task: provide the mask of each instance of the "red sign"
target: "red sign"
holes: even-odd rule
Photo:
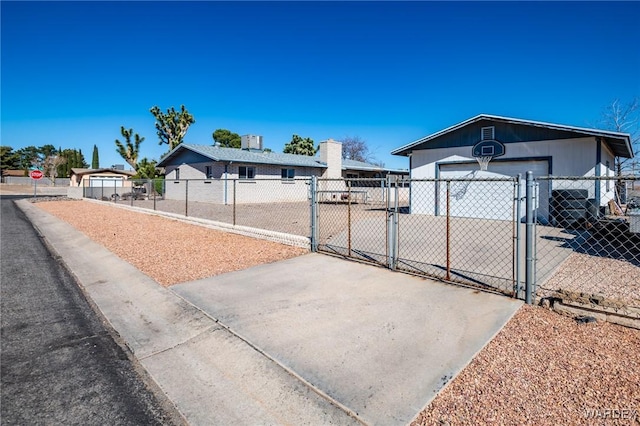
[[[35,180],[39,180],[42,179],[43,175],[42,171],[38,170],[32,170],[30,173],[30,177]]]

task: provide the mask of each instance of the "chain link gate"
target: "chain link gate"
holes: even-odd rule
[[[505,294],[522,296],[520,291],[524,286],[520,272],[523,261],[523,226],[517,226],[524,219],[524,182],[517,178],[481,178],[470,176],[465,178],[411,180],[383,179],[319,179],[313,184],[312,211],[317,229],[313,230],[317,250],[379,265],[392,269]]]

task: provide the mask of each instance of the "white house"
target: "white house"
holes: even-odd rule
[[[242,138],[243,148],[229,148],[211,145],[180,144],[159,161],[158,167],[164,167],[166,186],[165,198],[170,199],[199,201],[228,204],[234,196],[237,203],[299,201],[307,198],[309,189],[308,181],[313,176],[325,179],[360,178],[384,178],[388,174],[408,174],[407,170],[390,169],[367,163],[342,158],[342,143],[330,139],[320,143],[318,155],[310,156],[278,153],[262,149],[261,138]],[[340,188],[322,181],[327,188],[320,188],[324,194],[340,192],[344,190],[344,182]]]
[[[410,173],[412,179],[432,179],[460,177],[474,178],[511,177],[531,171],[534,177],[547,176],[614,176],[614,157],[633,158],[633,153],[629,134],[482,114],[395,149],[392,154],[410,157]],[[426,195],[426,183],[412,183],[411,213],[438,214],[442,204],[441,191],[432,191]],[[513,187],[507,186],[502,190],[488,183],[472,182],[476,191],[493,191],[496,205],[513,200]],[[605,182],[585,186],[596,205],[604,205],[613,195],[613,186]],[[540,181],[538,199],[538,213],[544,218],[548,218],[551,189],[549,181]],[[475,213],[467,211],[461,216],[503,218],[476,209]],[[490,160],[486,172],[481,172],[477,158],[483,156]],[[459,192],[469,198],[475,194]]]

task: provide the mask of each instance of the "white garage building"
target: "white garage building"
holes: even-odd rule
[[[532,170],[534,177],[547,176],[614,176],[614,157],[632,158],[633,154],[629,134],[482,114],[396,149],[391,154],[410,157],[411,179],[438,179],[454,177],[479,178],[512,177]],[[413,182],[411,192],[411,213],[439,215],[442,206],[441,191],[425,192],[428,187],[427,183]],[[589,196],[598,205],[602,205],[612,198],[613,185],[602,183],[589,186]],[[548,217],[551,188],[546,180],[539,185],[538,210],[540,216]],[[478,182],[474,184],[477,191],[493,190],[493,196],[498,204],[513,199],[513,187],[500,191]],[[495,216],[478,208],[470,212],[467,201],[465,212],[459,209],[455,214],[456,204],[450,207],[453,215],[502,219],[499,213]],[[492,157],[486,172],[481,172],[476,158],[481,156]],[[500,209],[489,209],[495,212]]]

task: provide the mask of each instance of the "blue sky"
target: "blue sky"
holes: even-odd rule
[[[151,2],[1,2],[1,144],[17,148],[48,143],[65,148],[80,148],[90,163],[93,144],[98,145],[102,167],[125,163],[114,150],[121,124],[145,137],[141,156],[158,159],[168,148],[159,145],[150,108],[157,104],[162,110],[184,104],[196,119],[184,141],[211,145],[213,131],[222,127],[241,134],[263,134],[265,146],[280,152],[294,133],[317,141],[356,135],[367,141],[376,159],[389,167],[408,168],[408,159],[389,155],[392,149],[481,113],[588,127],[599,119],[604,107],[615,99],[628,100],[640,94],[640,2]]]

